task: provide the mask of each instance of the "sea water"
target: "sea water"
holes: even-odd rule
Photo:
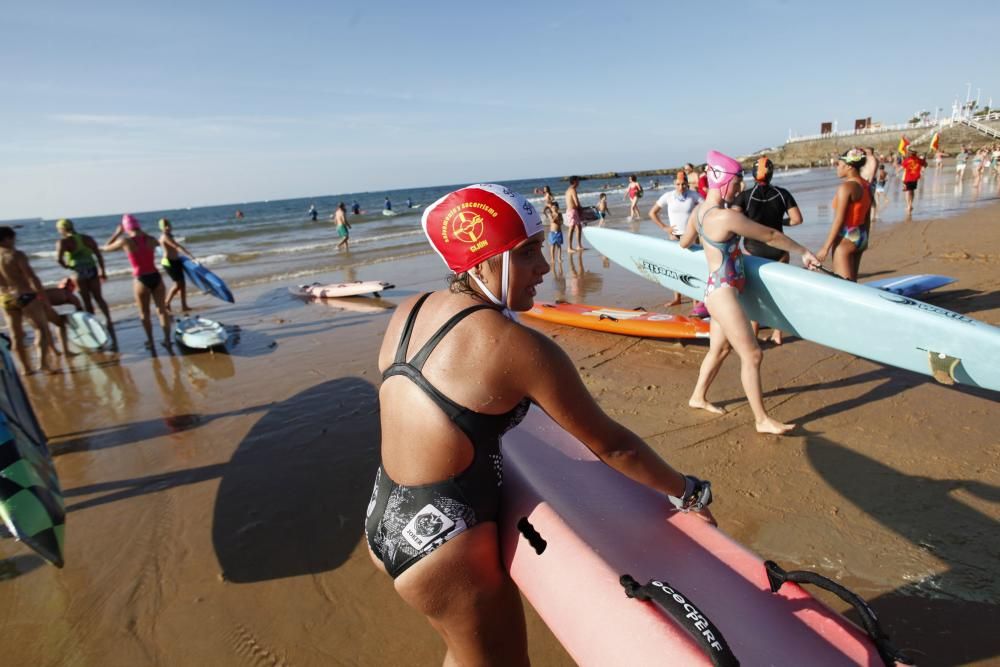
[[[460,185],[444,185],[423,188],[359,193],[170,210],[134,212],[150,235],[158,236],[157,220],[166,217],[172,222],[175,237],[205,265],[218,273],[237,294],[241,286],[265,283],[305,284],[324,274],[339,273],[349,280],[360,268],[431,252],[419,225],[423,208]],[[776,171],[773,183],[791,191],[804,217],[804,225],[785,230],[797,240],[815,251],[825,238],[832,218],[831,202],[839,182],[831,167]],[[976,189],[970,175],[961,183],[956,182],[953,168],[926,169],[916,196],[916,218],[946,217],[976,203],[997,199],[997,182],[988,178]],[[53,220],[18,220],[18,248],[26,252],[41,281],[49,285],[70,274],[56,263],[55,247],[59,237]],[[582,180],[579,191],[583,206],[595,205],[601,193],[606,193],[611,211],[608,226],[628,229],[627,178]],[[105,253],[109,279],[104,291],[112,304],[131,302],[130,269],[123,252]],[[567,184],[562,177],[503,181],[538,205],[542,203],[541,188],[547,184],[560,202]],[[121,214],[73,218],[77,230],[103,244],[115,230]],[[905,219],[900,179],[892,176],[877,224],[893,224]],[[671,176],[640,178],[646,190],[639,207],[644,218],[658,197],[672,187]],[[348,207],[347,216],[351,226],[350,251],[340,251],[332,215],[340,201]],[[382,215],[385,196],[391,200],[394,216]],[[313,203],[318,211],[318,221],[312,221],[307,211]],[[351,213],[352,202],[357,201],[363,211],[359,216]],[[371,270],[365,270],[363,279],[378,279]],[[748,173],[747,187],[754,185]]]

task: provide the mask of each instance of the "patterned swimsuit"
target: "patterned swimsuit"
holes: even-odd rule
[[[710,239],[705,235],[703,228],[703,221],[710,210],[721,207],[712,206],[700,213],[697,220],[698,230],[702,241],[714,247],[721,252],[723,259],[719,267],[715,270],[710,272],[705,291],[705,299],[716,290],[726,286],[736,289],[738,293],[742,292],[745,286],[745,273],[743,261],[743,255],[739,248],[740,237],[734,234],[726,242],[717,242]]]

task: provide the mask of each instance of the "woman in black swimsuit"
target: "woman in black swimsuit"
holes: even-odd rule
[[[395,588],[405,601],[426,616],[447,644],[446,664],[489,664],[520,665],[528,663],[524,618],[519,593],[502,564],[496,522],[502,486],[501,435],[521,421],[531,402],[535,403],[609,465],[636,480],[673,497],[687,509],[703,510],[704,519],[713,520],[705,507],[711,500],[709,483],[679,474],[633,433],[605,415],[586,389],[571,359],[549,338],[516,322],[512,312],[531,308],[536,289],[549,269],[542,252],[543,226],[538,212],[521,196],[500,185],[477,185],[450,193],[425,210],[423,228],[435,249],[454,273],[449,289],[415,297],[401,304],[388,326],[378,361],[384,380],[380,390],[381,424],[381,462],[367,514],[366,533],[373,560],[394,579]]]

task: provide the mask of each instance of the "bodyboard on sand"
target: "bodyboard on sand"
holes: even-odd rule
[[[99,350],[105,347],[110,340],[107,330],[93,315],[85,311],[75,311],[64,316],[67,329],[67,338],[80,349],[92,351]]]
[[[357,281],[348,283],[328,284],[315,283],[307,285],[301,285],[290,288],[290,292],[297,296],[309,298],[334,298],[354,296],[366,294],[373,294],[377,296],[384,290],[394,288],[393,284],[382,281]]]
[[[709,324],[699,319],[660,313],[653,313],[642,310],[629,310],[560,302],[555,303],[536,300],[534,306],[523,314],[527,316],[558,324],[592,330],[625,335],[667,339],[688,338],[707,338],[709,334]]]
[[[208,349],[225,345],[228,339],[228,334],[223,325],[215,321],[200,317],[187,317],[176,320],[174,330],[175,338],[181,345],[193,349]]]

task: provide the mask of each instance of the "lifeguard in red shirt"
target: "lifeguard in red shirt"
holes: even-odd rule
[[[921,176],[922,169],[927,166],[927,161],[921,156],[916,151],[913,147],[909,147],[907,157],[903,160],[902,165],[904,172],[903,183],[906,202],[906,210],[908,214],[913,211],[913,199],[917,184]]]

